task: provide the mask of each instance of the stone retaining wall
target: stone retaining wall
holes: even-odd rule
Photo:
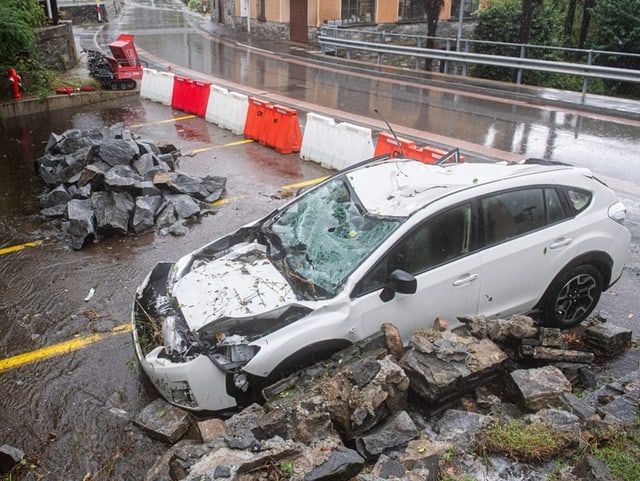
[[[69,2],[59,3],[59,11],[61,19],[72,21],[73,24],[78,25],[89,23],[99,23],[97,22],[107,23],[116,18],[122,8],[123,0],[103,0],[99,2],[101,18],[98,21],[97,6],[95,2]]]
[[[47,68],[57,71],[66,71],[76,66],[78,59],[75,43],[72,30],[72,25],[70,21],[61,21],[58,25],[50,26],[39,30],[37,34],[37,41],[40,57]]]

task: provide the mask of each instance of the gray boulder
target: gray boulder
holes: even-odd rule
[[[371,459],[384,452],[385,450],[399,447],[418,437],[419,433],[413,421],[406,411],[402,411],[388,418],[380,425],[356,439],[356,446],[359,453],[367,459]]]
[[[130,220],[132,215],[135,204],[133,198],[130,194],[123,192],[94,192],[91,197],[93,208],[95,215],[97,232],[101,235],[124,235],[128,233]]]
[[[155,214],[162,201],[162,197],[158,194],[153,196],[140,196],[135,199],[135,208],[131,224],[132,230],[137,234],[153,229],[155,225]]]
[[[93,202],[89,199],[84,200],[74,199],[67,203],[67,219],[63,228],[67,238],[72,248],[77,250],[82,248],[88,239],[95,238],[96,234],[94,222]]]
[[[132,146],[128,141],[120,139],[112,139],[104,141],[99,147],[98,155],[101,160],[112,166],[119,165],[130,165],[135,158],[136,152]]]

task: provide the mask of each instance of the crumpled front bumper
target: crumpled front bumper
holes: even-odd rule
[[[164,351],[161,336],[162,315],[156,309],[156,297],[166,295],[166,278],[173,264],[159,263],[151,272],[137,291],[131,316],[133,339],[137,356],[145,373],[163,398],[176,405],[191,410],[206,410],[217,411],[237,407],[237,400],[226,392],[226,373],[212,362],[207,356],[199,355],[184,362],[174,362],[163,355]]]

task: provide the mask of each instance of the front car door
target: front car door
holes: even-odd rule
[[[429,218],[413,230],[381,257],[375,266],[363,277],[354,290],[351,317],[359,320],[362,332],[360,337],[365,337],[379,330],[382,323],[391,322],[399,328],[405,344],[413,330],[420,328],[431,328],[436,317],[446,318],[453,326],[459,317],[475,315],[477,311],[482,261],[474,239],[474,218],[472,204],[468,202],[448,209]],[[417,290],[415,294],[396,294],[393,299],[385,303],[380,298],[380,293],[389,274],[396,269],[401,269],[414,275],[417,281]]]

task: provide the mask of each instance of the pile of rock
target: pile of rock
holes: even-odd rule
[[[195,177],[176,171],[181,153],[172,145],[160,145],[136,137],[120,123],[107,128],[84,131],[76,129],[67,130],[61,135],[51,134],[43,156],[37,160],[36,169],[49,190],[41,199],[42,214],[48,217],[64,217],[63,230],[70,245],[75,249],[81,249],[88,241],[114,235],[137,234],[156,228],[161,228],[163,233],[184,234],[188,231],[184,224],[186,219],[209,212],[211,203],[221,198],[227,179],[217,176]]]
[[[519,462],[495,455],[487,458],[474,456],[476,435],[492,423],[515,421],[551,425],[571,443],[580,441],[583,433],[593,427],[620,426],[633,422],[640,395],[640,369],[630,370],[623,378],[577,398],[571,391],[580,387],[578,378],[571,381],[564,375],[582,363],[567,363],[560,351],[570,351],[565,333],[563,346],[555,346],[560,363],[545,365],[538,359],[521,357],[522,346],[536,346],[553,338],[555,333],[536,326],[526,315],[505,320],[471,319],[467,327],[454,331],[446,329],[446,323],[438,321],[433,329],[416,331],[405,349],[394,326],[384,325],[381,333],[335,355],[331,362],[319,363],[263,390],[267,401],[263,406],[254,404],[228,419],[197,420],[190,414],[158,398],[136,417],[133,422],[153,436],[173,445],[149,472],[146,481],[242,480],[281,479],[313,481],[379,481],[385,479],[432,481],[439,479],[441,467],[454,452],[460,461],[454,479],[523,479],[538,481],[549,479],[554,466]],[[611,476],[599,460],[588,456],[554,476],[567,481],[604,480]],[[608,324],[588,328],[584,335],[595,345],[611,345],[631,334]],[[604,473],[601,478],[583,473],[596,471]]]

